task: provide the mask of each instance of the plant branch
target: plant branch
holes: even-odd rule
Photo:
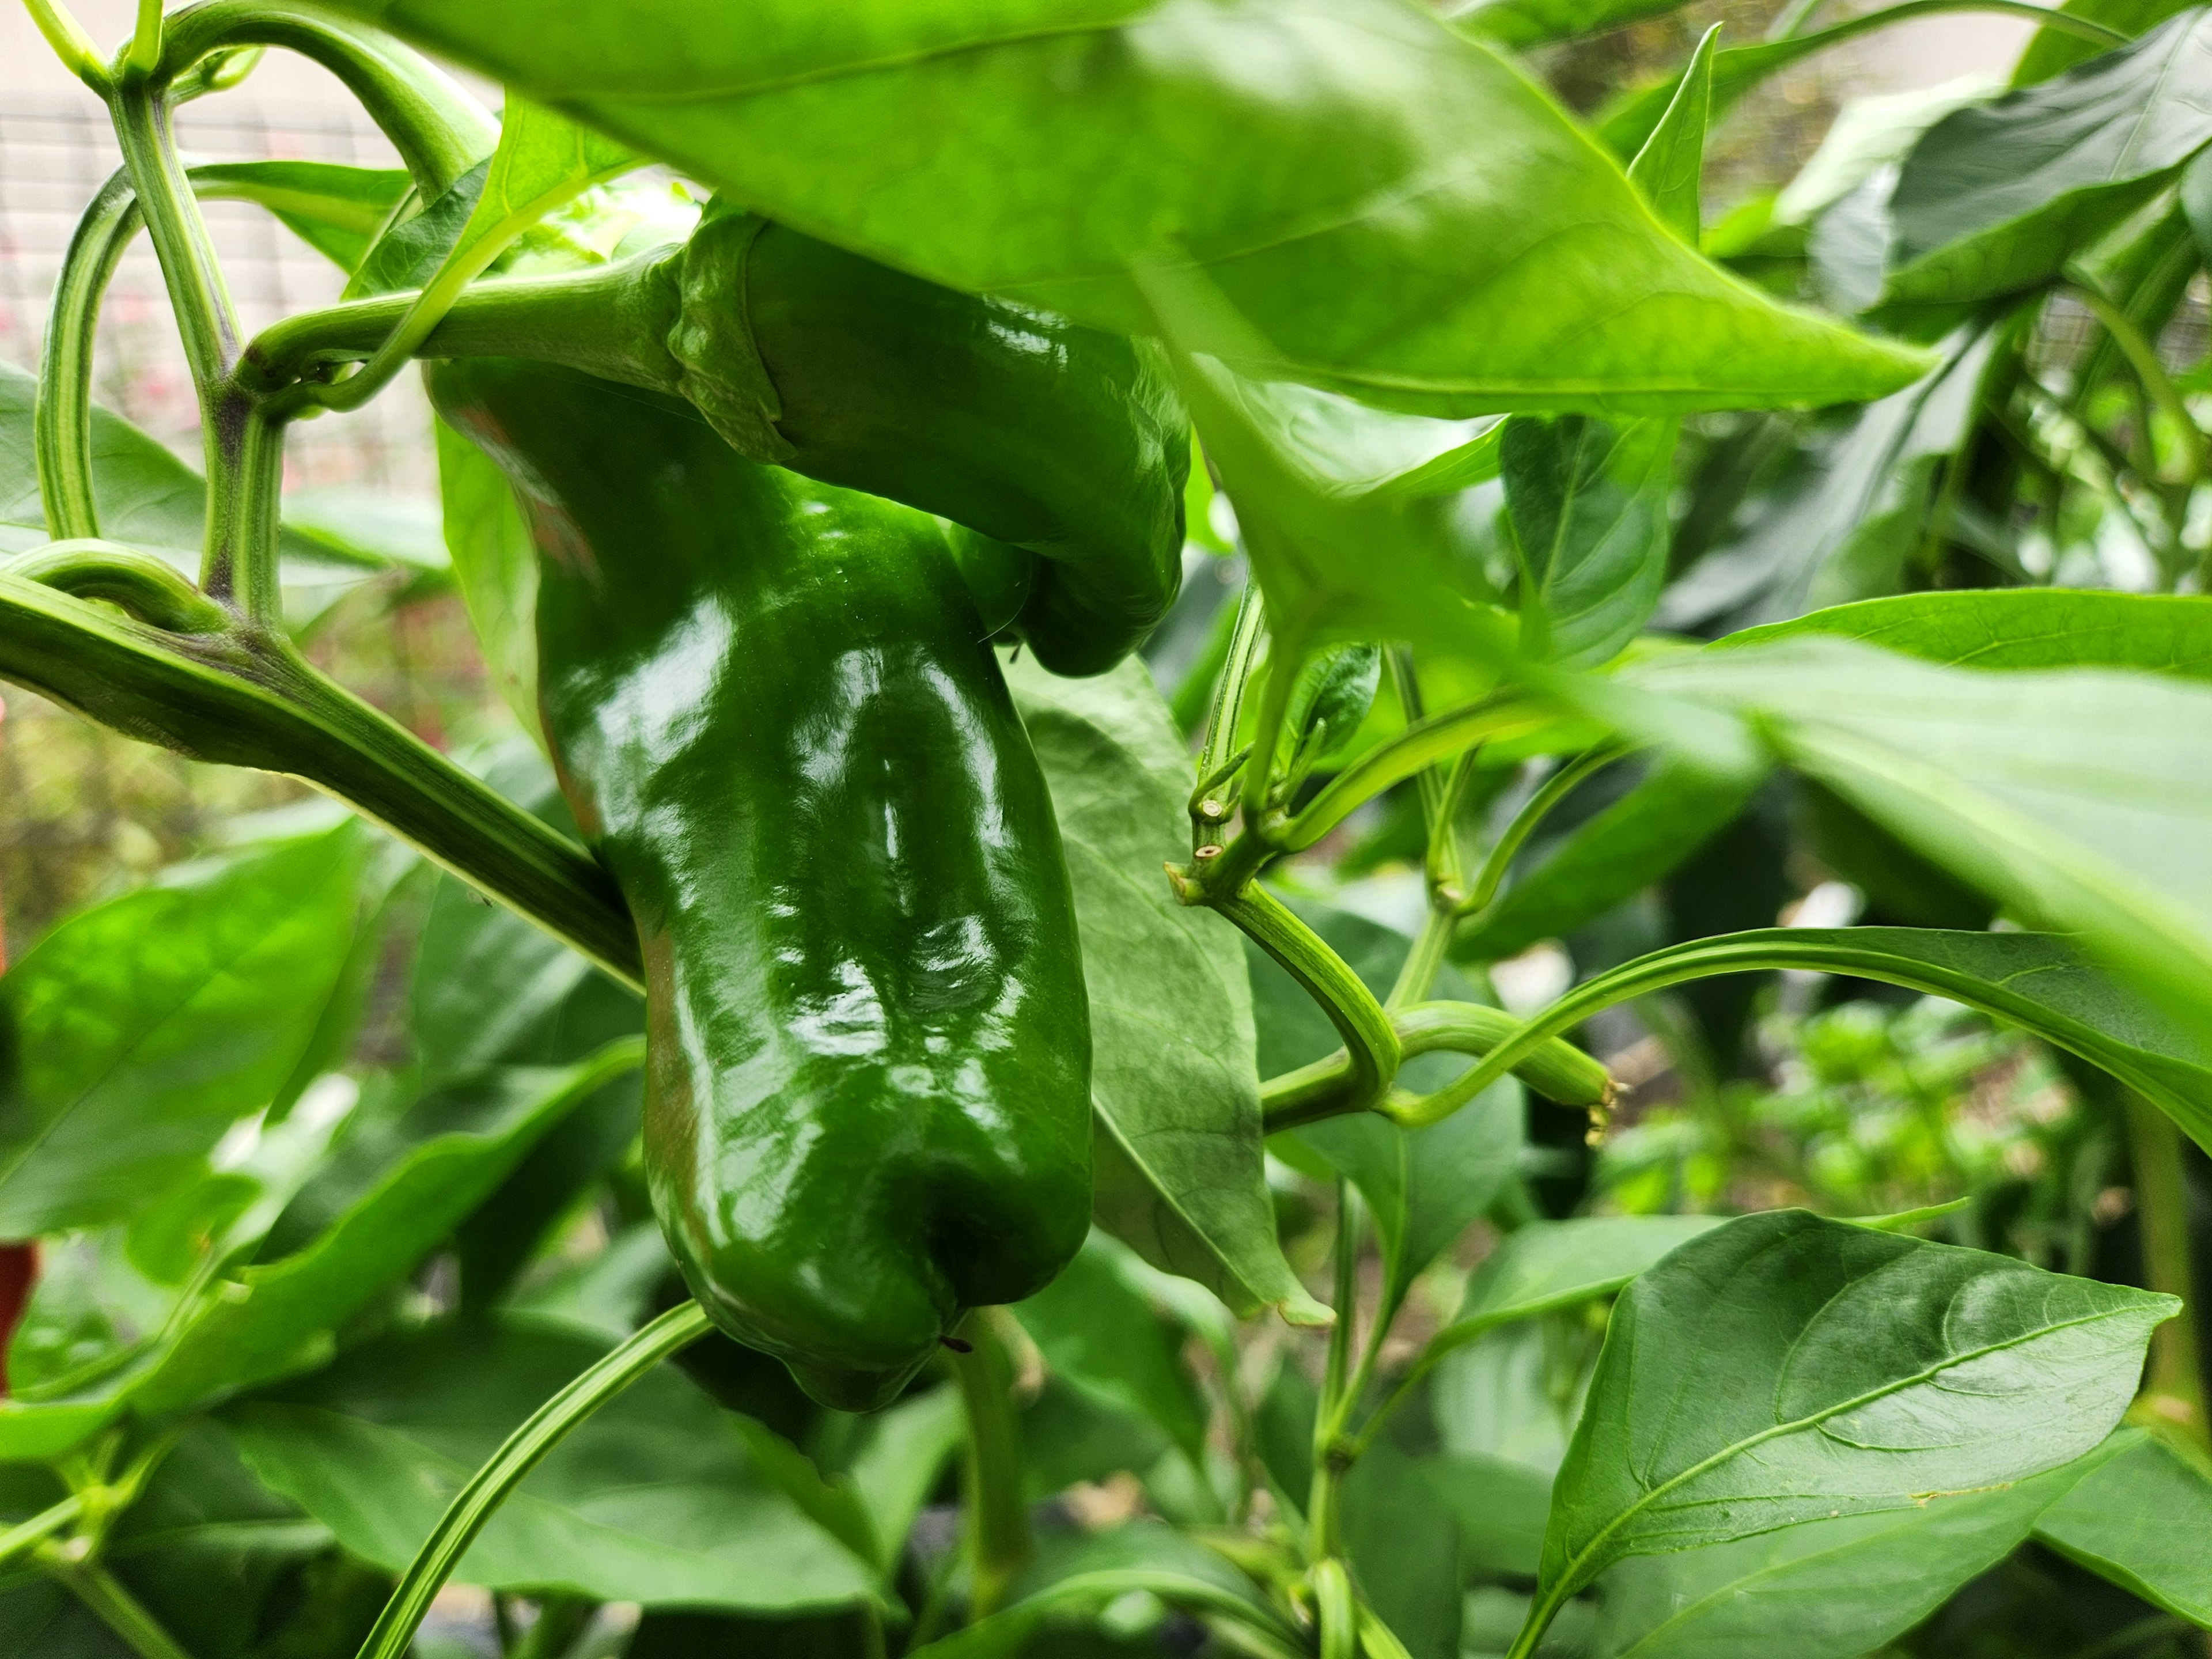
[[[1340,1480],[1345,1469],[1336,1443],[1349,1377],[1351,1346],[1357,1321],[1357,1270],[1363,1209],[1355,1187],[1340,1175],[1336,1182],[1338,1219],[1334,1248],[1334,1275],[1333,1303],[1335,1318],[1330,1330],[1324,1376],[1316,1414],[1312,1454],[1313,1471],[1307,1506],[1310,1553],[1318,1565],[1340,1550]]]
[[[1230,919],[1300,983],[1330,1017],[1345,1044],[1347,1070],[1343,1085],[1349,1111],[1379,1099],[1398,1071],[1403,1053],[1392,1020],[1358,976],[1328,945],[1255,881],[1233,896],[1212,901],[1213,908]]]
[[[1237,806],[1235,757],[1239,751],[1237,736],[1250,679],[1266,638],[1264,604],[1256,582],[1248,580],[1240,599],[1198,766],[1200,787],[1192,805],[1194,847],[1212,842]]]
[[[36,26],[65,69],[96,93],[105,95],[112,87],[103,58],[93,41],[61,0],[25,0],[26,7]]]
[[[106,1568],[94,1561],[76,1559],[66,1547],[50,1544],[41,1547],[39,1565],[64,1584],[141,1659],[192,1659],[128,1590]]]
[[[1360,805],[1392,786],[1419,774],[1425,767],[1488,740],[1539,727],[1553,716],[1514,691],[1501,691],[1474,703],[1416,721],[1391,740],[1368,751],[1324,786],[1288,823],[1273,830],[1269,839],[1279,850],[1296,853],[1315,845]]]
[[[704,1335],[710,1328],[706,1313],[696,1302],[686,1302],[644,1327],[572,1381],[521,1425],[463,1487],[412,1560],[361,1649],[357,1659],[404,1659],[432,1601],[481,1529],[514,1489],[572,1430],[662,1360]]]
[[[2199,1361],[2183,1139],[2171,1118],[2133,1090],[2124,1091],[2126,1131],[2148,1289],[2178,1297],[2183,1304],[2175,1316],[2154,1331],[2143,1404],[2163,1433],[2183,1435],[2202,1461],[2212,1453],[2212,1437],[2208,1437],[2205,1391]]]
[[[1469,892],[1460,904],[1460,915],[1476,915],[1492,903],[1510,863],[1546,817],[1581,783],[1626,752],[1619,745],[1607,744],[1593,749],[1553,771],[1516,815],[1486,857]]]
[[[592,856],[311,668],[281,639],[236,624],[218,635],[174,635],[10,572],[0,572],[0,673],[128,735],[203,761],[288,772],[343,800],[462,878],[574,946],[622,981],[638,986],[642,974],[635,929],[612,879]]]
[[[1448,1052],[1481,1055],[1523,1030],[1523,1022],[1502,1009],[1460,1001],[1430,1001],[1387,1011],[1401,1046],[1401,1061],[1425,1053]],[[1366,1108],[1354,1103],[1353,1068],[1349,1056],[1342,1051],[1261,1084],[1263,1120],[1267,1133]],[[1568,1107],[1603,1107],[1611,1102],[1613,1081],[1601,1063],[1557,1036],[1545,1042],[1514,1065],[1513,1073],[1542,1097]]]
[[[1019,1426],[1013,1412],[1012,1370],[1005,1348],[987,1311],[976,1310],[962,1326],[969,1351],[948,1350],[966,1416],[969,1544],[972,1553],[972,1614],[984,1619],[998,1610],[1012,1584],[1029,1562],[1033,1548],[1022,1468]]]

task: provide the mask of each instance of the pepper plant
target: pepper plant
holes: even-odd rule
[[[0,673],[137,739],[303,780],[335,804],[243,823],[210,856],[64,921],[0,978],[0,1235],[38,1244],[0,1401],[0,1639],[23,1653],[398,1657],[460,1639],[424,1622],[449,1583],[483,1589],[503,1653],[1622,1655],[1923,1651],[2175,1652],[2212,1622],[2212,1456],[2190,1297],[2189,1143],[2212,1147],[2212,498],[2179,313],[2212,241],[2212,17],[2077,0],[2037,20],[2013,88],[1855,108],[1787,187],[1705,218],[1707,125],[1761,78],[1838,40],[1954,3],[1916,0],[1819,28],[1809,4],[1578,121],[1529,68],[1558,43],[1666,12],[1665,0],[1150,0],[883,3],[149,0],[111,57],[53,0],[27,0],[54,51],[111,111],[125,165],[87,207],[59,278],[39,375],[0,377],[11,551],[0,565]],[[443,754],[322,673],[296,640],[307,562],[379,559],[346,526],[288,522],[281,483],[289,423],[360,407],[420,361],[435,407],[448,582],[510,713],[507,738]],[[1909,1097],[1934,1201],[1873,1214],[1858,1184],[1772,1159],[1796,1206],[1730,1185],[1757,1163],[1755,1010],[1820,986],[1918,1000],[1821,1122]],[[2075,1195],[2079,1249],[2027,1261],[1966,1179],[1956,1079],[2024,1057],[2130,1164],[2141,1265],[2104,1263]],[[390,137],[402,170],[185,161],[174,111],[236,84],[273,48],[328,68]],[[142,229],[157,254],[203,411],[204,476],[90,401],[101,293]],[[213,198],[258,202],[343,269],[343,299],[244,338],[199,208]],[[1656,1043],[1720,1180],[1652,1204],[1623,1176],[1662,1125],[1621,1060]],[[1974,1624],[2027,1574],[2066,1607]],[[1978,1031],[1942,1082],[1912,1034]],[[434,57],[504,87],[496,119]]]

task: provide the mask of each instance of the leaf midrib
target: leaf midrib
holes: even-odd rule
[[[2130,1310],[2118,1309],[2043,1326],[2008,1340],[1947,1357],[1942,1362],[1804,1417],[1778,1425],[1724,1447],[1648,1491],[1613,1517],[1570,1563],[1559,1582],[1573,1585],[1594,1556],[1631,1520],[1650,1507],[1657,1499],[1734,1457],[1774,1439],[1817,1427],[1833,1418],[1930,1381],[1958,1366],[2063,1332],[2124,1316]]]

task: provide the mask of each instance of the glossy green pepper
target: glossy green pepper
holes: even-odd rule
[[[438,363],[429,379],[439,410],[501,464],[523,504],[538,552],[539,702],[564,793],[635,915],[647,969],[649,1046],[645,1150],[657,1214],[691,1290],[724,1331],[783,1358],[817,1400],[853,1411],[885,1404],[971,1306],[1017,1301],[1045,1285],[1080,1247],[1090,1214],[1090,1025],[1072,902],[1048,793],[941,526],[927,514],[744,459],[683,404],[555,366],[487,358]]]
[[[714,207],[660,276],[679,287],[667,346],[680,368],[677,386],[742,453],[821,479],[901,501],[1041,557],[1015,628],[1048,669],[1074,675],[1103,672],[1140,641],[1172,605],[1180,583],[1189,426],[1156,345],[1074,325],[1052,313],[945,289],[756,216]]]

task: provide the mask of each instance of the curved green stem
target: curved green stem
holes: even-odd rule
[[[1333,1303],[1335,1318],[1330,1330],[1324,1376],[1316,1414],[1312,1449],[1312,1476],[1307,1505],[1309,1552],[1318,1565],[1340,1551],[1340,1484],[1347,1465],[1340,1459],[1337,1444],[1350,1378],[1350,1350],[1357,1320],[1357,1271],[1363,1210],[1356,1188],[1341,1176],[1336,1181],[1338,1220],[1334,1248],[1334,1276]]]
[[[977,1630],[1024,1632],[1038,1614],[1048,1607],[1076,1602],[1108,1603],[1133,1592],[1146,1592],[1177,1608],[1226,1620],[1268,1644],[1261,1650],[1292,1656],[1304,1651],[1294,1630],[1265,1607],[1216,1583],[1164,1570],[1139,1567],[1082,1572],[1060,1580],[996,1616],[994,1620],[958,1633],[946,1640],[965,1650],[978,1640]],[[910,1659],[922,1659],[931,1650],[926,1645],[909,1650]]]
[[[119,169],[110,176],[81,216],[63,259],[46,324],[34,410],[34,441],[42,503],[50,534],[58,539],[89,538],[100,535],[90,443],[93,346],[100,304],[120,258],[142,223],[136,191],[126,171]]]
[[[205,638],[167,633],[6,571],[0,571],[0,673],[128,735],[204,761],[290,773],[348,803],[459,877],[572,945],[621,981],[638,986],[642,974],[635,927],[611,877],[589,854],[313,670],[281,639],[243,625]]]
[[[74,1524],[88,1506],[86,1493],[77,1491],[37,1514],[0,1532],[0,1565],[7,1565],[28,1554],[48,1539]]]
[[[1553,718],[1548,712],[1509,691],[1497,693],[1476,703],[1418,720],[1393,739],[1368,751],[1324,786],[1291,821],[1271,836],[1275,847],[1284,852],[1298,852],[1315,845],[1364,802],[1434,763],[1486,741],[1540,726]]]
[[[138,0],[134,33],[119,64],[124,76],[143,79],[151,75],[161,61],[163,36],[163,0]]]
[[[1517,813],[1486,856],[1457,913],[1462,916],[1476,915],[1492,904],[1510,863],[1541,822],[1576,787],[1626,752],[1619,745],[1607,744],[1589,750],[1554,771]]]
[[[25,4],[36,26],[64,66],[92,90],[103,95],[109,90],[110,82],[105,61],[98,48],[61,0],[25,0]]]
[[[209,596],[230,603],[254,626],[275,631],[281,626],[281,591],[278,562],[280,499],[285,423],[281,416],[227,385],[214,401],[215,416],[210,428],[210,450],[216,463],[210,470],[207,534],[199,585]]]
[[[1421,1002],[1389,1011],[1404,1060],[1425,1053],[1449,1052],[1482,1056],[1523,1030],[1523,1023],[1504,1010],[1460,1001]],[[1352,1061],[1340,1051],[1313,1064],[1267,1080],[1261,1086],[1263,1121],[1267,1133],[1365,1108],[1353,1104]],[[1610,1103],[1613,1085],[1601,1062],[1558,1037],[1547,1040],[1513,1066],[1514,1073],[1542,1097],[1568,1107],[1601,1107]]]
[[[179,11],[168,19],[158,80],[174,77],[211,54],[241,47],[271,46],[295,52],[328,70],[349,90],[393,144],[425,201],[441,195],[495,149],[498,129],[488,112],[454,81],[411,49],[380,32],[284,0],[211,0]]]
[[[1349,1576],[1342,1560],[1331,1555],[1316,1563],[1310,1576],[1316,1612],[1320,1659],[1358,1659],[1358,1630],[1356,1606]]]
[[[234,618],[222,606],[210,600],[166,561],[137,550],[92,538],[52,543],[9,561],[8,574],[82,599],[101,599],[118,605],[138,621],[168,632],[191,635],[220,634],[231,627]]]
[[[2174,426],[2184,447],[2189,483],[2201,481],[2206,474],[2206,441],[2160,360],[2154,345],[2147,338],[2127,312],[2093,284],[2076,276],[2064,289],[2092,313],[2127,360],[2143,390]],[[2155,465],[2155,455],[2146,432],[2146,447]],[[2046,15],[2053,20],[2066,14],[2053,12]]]
[[[1875,946],[1859,946],[1832,936],[1808,938],[1793,929],[1763,929],[1683,944],[1636,959],[1577,987],[1501,1042],[1462,1076],[1426,1097],[1386,1100],[1378,1109],[1406,1127],[1419,1127],[1443,1120],[1542,1046],[1605,1008],[1684,982],[1723,974],[1781,969],[1831,972],[1888,983],[1959,1001],[2027,1029],[2109,1072],[2182,1119],[2197,1117],[2196,1109],[2153,1072],[2132,1062],[2124,1050],[2094,1030],[2070,1021],[1996,984],[1923,960],[1901,958]]]
[[[643,1328],[572,1381],[520,1426],[464,1486],[416,1555],[359,1651],[358,1659],[403,1659],[428,1607],[481,1529],[512,1491],[568,1433],[662,1360],[707,1334],[710,1328],[706,1314],[696,1302],[685,1302]]]
[[[1250,679],[1266,636],[1264,605],[1257,584],[1248,579],[1239,601],[1197,769],[1203,796],[1194,802],[1194,835],[1212,839],[1237,805],[1233,787],[1212,802],[1219,810],[1208,812],[1206,808],[1215,790],[1234,782],[1234,755],[1240,751],[1237,737]]]
[[[1358,975],[1316,933],[1255,881],[1233,896],[1212,901],[1212,907],[1237,925],[1291,975],[1325,1010],[1346,1046],[1346,1097],[1364,1103],[1380,1098],[1400,1066],[1403,1053],[1391,1019]]]
[[[240,329],[208,230],[177,152],[167,94],[157,87],[141,84],[116,90],[109,102],[124,161],[159,259],[186,358],[202,399],[204,419],[212,423],[214,413],[207,403],[228,374],[240,344]]]

